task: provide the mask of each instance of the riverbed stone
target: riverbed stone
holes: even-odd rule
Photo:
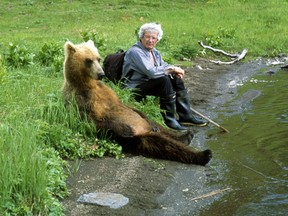
[[[94,193],[83,194],[78,198],[77,202],[83,203],[86,204],[92,204],[96,205],[107,206],[114,209],[120,208],[125,205],[128,204],[129,200],[130,199],[126,197],[121,194],[113,193],[96,192]]]

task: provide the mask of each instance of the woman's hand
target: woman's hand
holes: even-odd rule
[[[172,75],[176,76],[181,79],[184,77],[185,72],[182,68],[173,66],[174,67],[170,67],[166,70],[166,74],[168,75],[172,74],[170,75],[174,74]]]
[[[178,67],[173,67],[173,72],[175,75],[176,76],[181,79],[184,77],[185,72],[182,68]]]

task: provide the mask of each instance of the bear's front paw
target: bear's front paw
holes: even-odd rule
[[[152,129],[153,132],[160,132],[160,128],[156,126],[153,126]]]
[[[190,130],[189,130],[182,136],[183,138],[183,143],[187,145],[189,145],[191,142],[194,136],[193,132]]]

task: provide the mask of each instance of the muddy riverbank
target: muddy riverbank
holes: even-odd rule
[[[69,178],[68,185],[71,195],[64,200],[63,203],[66,209],[66,215],[126,215],[198,215],[202,208],[214,200],[209,199],[205,199],[201,201],[191,201],[189,205],[185,204],[188,193],[190,197],[195,197],[217,190],[214,188],[209,188],[205,187],[205,182],[213,180],[214,171],[213,167],[218,165],[212,160],[208,165],[204,167],[192,165],[187,165],[175,162],[151,159],[139,156],[126,155],[124,159],[118,160],[111,158],[104,158],[81,162],[78,172]],[[186,69],[185,83],[188,88],[192,107],[212,119],[217,117],[217,108],[237,95],[237,88],[230,85],[237,85],[237,80],[242,80],[246,77],[253,75],[253,70],[246,70],[242,67],[252,67],[247,63],[243,63],[239,62],[232,65],[217,65],[204,59],[197,59],[192,66]],[[81,204],[76,201],[81,194],[92,192],[108,192],[119,193],[130,199],[129,203],[123,207],[118,209],[113,209],[96,205],[89,205]],[[209,148],[213,151],[213,146],[207,146],[206,142],[209,138],[206,133],[214,126],[210,125],[204,128],[196,127],[191,128],[196,134],[190,146],[199,149],[204,149]],[[219,128],[219,135],[222,133]]]

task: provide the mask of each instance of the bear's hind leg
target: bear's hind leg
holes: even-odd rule
[[[205,150],[197,153],[199,154],[197,158],[197,163],[195,164],[204,165],[205,165],[211,160],[212,156],[212,151],[210,149],[206,149],[208,150]]]
[[[184,163],[200,165],[205,165],[209,162],[212,157],[212,152],[208,149],[204,151],[195,151],[190,147],[183,144],[179,142],[164,136],[159,133],[153,133],[155,134],[150,134],[142,137],[137,144],[137,150],[138,154],[142,154],[144,156],[150,157],[170,160],[177,161]]]

